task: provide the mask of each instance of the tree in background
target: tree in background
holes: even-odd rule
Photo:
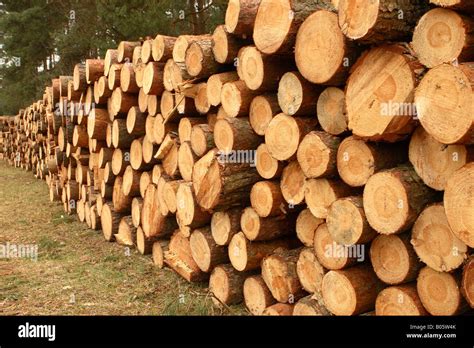
[[[75,63],[93,57],[104,57],[106,49],[116,47],[121,40],[136,40],[161,33],[167,35],[179,35],[183,33],[210,33],[217,24],[222,23],[227,0],[61,0],[2,0],[0,4],[0,41],[3,45],[1,52],[4,64],[0,64],[0,114],[16,114],[20,108],[42,97],[45,86],[51,78],[61,75],[71,75]]]

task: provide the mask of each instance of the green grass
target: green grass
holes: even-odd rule
[[[142,256],[132,249],[130,256],[126,256],[124,247],[105,241],[100,232],[90,230],[73,216],[66,215],[60,204],[49,202],[47,186],[44,181],[36,180],[31,173],[7,166],[4,162],[0,160],[0,244],[38,244],[38,261],[17,258],[0,259],[0,314],[5,315],[243,315],[248,314],[242,305],[222,309],[214,306],[206,283],[190,284],[169,269],[156,269],[149,256]]]

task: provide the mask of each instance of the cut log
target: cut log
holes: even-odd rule
[[[345,37],[339,26],[337,14],[324,10],[319,10],[310,15],[303,23],[299,29],[296,39],[295,50],[295,58],[298,69],[303,76],[310,82],[319,84],[338,85],[343,84],[347,77],[350,68],[355,62],[359,54],[360,50],[356,45]]]
[[[133,54],[135,47],[141,46],[141,42],[139,41],[121,41],[118,46],[117,51],[117,59],[119,63],[130,62],[132,61],[133,55]]]
[[[219,149],[221,154],[227,155],[227,159],[232,160],[232,156],[238,155],[239,153],[244,154],[248,154],[247,158],[242,158],[239,160],[252,162],[251,164],[255,165],[255,159],[249,154],[261,144],[262,140],[253,130],[249,122],[248,118],[241,117],[239,118],[233,118],[229,117],[228,118],[216,120],[213,130],[215,146]],[[195,151],[198,156],[200,154]]]
[[[267,316],[292,316],[293,314],[294,307],[295,305],[293,304],[277,303],[275,304],[270,306],[266,308],[262,314],[262,315]]]
[[[139,194],[142,198],[144,197],[149,184],[152,183],[151,174],[151,172],[142,172],[140,176],[139,183]]]
[[[123,179],[122,190],[124,195],[126,196],[135,197],[140,195],[140,180],[142,173],[133,169],[131,166],[127,166],[127,167],[123,175]]]
[[[205,154],[210,150],[215,147],[214,140],[214,134],[208,124],[198,124],[193,126],[191,132],[190,141],[191,147],[193,151],[198,157],[202,157]]]
[[[74,66],[73,79],[73,85],[74,91],[84,91],[87,87],[86,71],[86,67],[85,64],[79,63]]]
[[[172,58],[173,49],[175,42],[177,38],[175,37],[167,36],[158,34],[153,41],[152,46],[152,56],[154,61],[159,62],[166,62],[167,60]]]
[[[195,110],[199,113],[199,114],[204,115],[210,112],[211,108],[211,104],[209,102],[207,92],[208,84],[206,83],[200,83],[197,87],[197,93],[194,99]],[[179,109],[179,103],[178,105],[178,112],[180,112],[181,113]],[[186,113],[186,110],[183,112]]]
[[[474,257],[471,256],[468,261],[464,266],[461,286],[461,290],[464,297],[472,309],[474,306]]]
[[[280,108],[286,115],[297,116],[311,116],[315,113],[318,99],[322,89],[310,83],[298,72],[287,72],[280,79],[278,90],[278,100]]]
[[[469,13],[473,13],[474,11],[474,5],[471,1],[467,0],[430,0],[430,3],[434,4],[438,6],[446,7],[452,9],[462,11]]]
[[[87,119],[87,134],[91,139],[104,140],[106,139],[106,133],[107,125],[110,124],[110,121],[108,113],[106,109],[93,108],[90,113],[89,117]]]
[[[169,241],[167,240],[158,240],[153,243],[152,250],[152,256],[153,264],[160,269],[164,268],[165,253],[168,252]]]
[[[337,168],[336,163],[337,157],[337,153],[340,142],[339,138],[320,131],[311,131],[304,137],[299,145],[297,153],[297,158],[301,168],[307,178],[332,177],[337,175]]]
[[[250,195],[250,201],[253,208],[258,215],[263,218],[281,215],[285,213],[283,209],[285,207],[284,200],[278,181],[260,181],[255,184],[252,188]]]
[[[306,178],[300,166],[297,161],[292,161],[285,167],[282,174],[281,181],[280,185],[281,191],[286,202],[290,204],[290,207],[296,205],[301,204],[304,200],[306,185]]]
[[[322,282],[324,275],[327,271],[321,264],[318,260],[312,248],[303,248],[298,257],[296,265],[296,269],[298,277],[303,289],[309,293],[314,294],[320,297],[323,295],[321,294],[322,288]]]
[[[447,9],[435,8],[424,14],[418,22],[413,34],[412,46],[421,63],[430,68],[432,68],[444,63],[450,63],[454,61],[469,62],[474,59],[474,21],[470,18]]]
[[[116,116],[119,114],[123,114],[125,115],[121,118],[125,118],[130,108],[134,106],[138,106],[138,96],[134,94],[126,93],[122,92],[121,88],[116,88],[113,92],[111,98],[111,110],[113,114],[112,116]]]
[[[197,229],[192,232],[190,238],[190,247],[193,258],[198,266],[202,271],[207,273],[212,271],[215,266],[226,263],[229,260],[227,250],[224,246],[217,245],[212,237],[211,230],[209,226]]]
[[[132,224],[132,220],[131,216],[126,216],[121,219],[118,229],[118,233],[114,235],[116,242],[121,245],[129,247],[133,247],[135,245],[136,237],[136,232],[137,228]]]
[[[211,215],[205,211],[198,205],[196,197],[193,188],[192,184],[188,183],[183,183],[179,185],[177,193],[177,211],[176,216],[180,224],[194,228],[202,227],[208,224],[211,219]]]
[[[148,113],[150,116],[154,116],[161,112],[160,107],[160,105],[158,101],[158,96],[154,95],[147,95],[147,107]]]
[[[246,271],[258,269],[263,258],[268,255],[273,253],[278,248],[288,249],[293,245],[293,241],[286,239],[281,239],[265,242],[255,242],[251,243],[241,231],[233,236],[228,248],[229,258],[234,268],[239,271]]]
[[[278,97],[273,94],[266,94],[264,95],[256,96],[252,101],[250,106],[249,115],[249,120],[252,127],[256,134],[264,136],[265,132],[273,117],[282,112],[278,103]]]
[[[424,308],[432,315],[451,316],[464,313],[468,307],[460,291],[460,279],[459,275],[442,272],[438,272],[428,267],[426,267],[421,270],[417,279],[417,291]]]
[[[177,129],[177,125],[173,123],[165,122],[165,120],[161,114],[159,114],[154,117],[153,132],[153,138],[155,143],[160,144],[163,142],[166,136],[169,132],[176,132],[178,128]]]
[[[376,300],[375,309],[376,316],[426,316],[428,313],[423,306],[416,290],[416,284],[411,283],[409,284],[399,285],[386,288],[379,293]]]
[[[114,210],[119,213],[130,213],[131,209],[131,205],[132,197],[128,196],[123,193],[123,176],[117,176],[114,183],[113,190],[113,194],[112,198]]]
[[[379,279],[388,284],[401,284],[415,280],[422,265],[417,256],[410,243],[410,235],[406,233],[399,235],[380,235],[374,239],[370,247],[370,257],[373,268]]]
[[[228,82],[233,82],[238,80],[238,76],[236,72],[232,71],[233,72],[227,72],[216,74],[210,76],[207,82],[207,88],[206,90],[207,94],[207,98],[211,106],[217,106],[221,104],[221,94],[223,85]]]
[[[120,74],[120,86],[123,92],[130,93],[138,93],[140,89],[137,83],[133,64],[131,63],[125,63],[122,67]]]
[[[296,265],[301,249],[292,249],[294,250],[278,251],[264,258],[261,265],[262,269],[262,277],[276,300],[281,303],[294,303],[300,298],[304,296],[304,291],[298,278],[296,270]]]
[[[177,227],[176,219],[173,217],[166,217],[162,215],[156,195],[156,185],[153,184],[149,184],[143,200],[143,205],[141,213],[141,225],[146,236],[149,238],[157,236],[162,237],[166,236],[172,233]]]
[[[247,274],[236,271],[230,264],[216,266],[213,270],[209,280],[209,290],[214,296],[213,301],[215,305],[231,305],[240,303],[243,299],[243,285]]]
[[[348,127],[347,122],[348,122],[347,117],[345,101],[345,94],[343,90],[336,87],[328,87],[320,93],[317,103],[317,117],[322,129],[332,135],[341,135],[346,132]]]
[[[314,298],[314,297],[310,295],[300,299],[295,305],[293,311],[293,316],[328,316],[332,314],[326,309],[322,300],[318,300]]]
[[[246,279],[243,285],[243,292],[246,308],[254,315],[262,315],[266,308],[272,305],[276,302],[266,284],[261,276],[257,275],[258,276],[251,276]]]
[[[137,227],[136,243],[137,249],[140,254],[144,255],[148,255],[152,253],[153,243],[154,245],[154,240],[148,240],[146,236],[141,227]]]
[[[202,42],[210,42],[212,39],[211,35],[180,35],[175,42],[173,48],[172,57],[175,63],[184,63],[186,56],[186,52],[188,48],[193,42],[197,42],[198,44]]]
[[[178,152],[178,165],[179,171],[183,179],[188,182],[192,181],[192,175],[193,167],[195,163],[199,158],[194,152],[189,141],[181,142]]]
[[[355,264],[359,260],[363,262],[365,255],[359,256],[353,252],[353,247],[338,244],[334,241],[327,228],[327,224],[321,224],[316,230],[314,238],[314,250],[318,260],[326,269],[337,270],[346,268]]]
[[[283,53],[292,53],[295,43],[297,33],[300,26],[308,16],[318,9],[334,10],[331,1],[327,0],[305,1],[277,0],[262,0],[259,6],[254,26],[253,38],[258,49],[264,53],[268,54]]]
[[[270,179],[279,178],[284,168],[284,163],[279,161],[271,156],[271,155],[266,144],[261,144],[256,151],[256,167],[259,174],[262,178],[266,179]]]
[[[294,214],[290,216],[283,215],[275,217],[262,218],[257,214],[253,208],[249,207],[243,210],[241,218],[241,230],[250,241],[260,241],[271,240],[292,234],[294,231],[294,227],[296,218]]]
[[[101,225],[103,233],[105,240],[110,242],[114,240],[114,236],[118,231],[120,222],[123,215],[115,211],[109,203],[105,203],[102,208],[100,218],[101,216]]]
[[[420,260],[436,271],[445,272],[449,272],[461,266],[464,261],[467,257],[467,248],[466,244],[456,237],[448,223],[443,205],[439,203],[428,207],[421,213],[413,226],[412,231],[411,243]]]
[[[134,140],[134,136],[128,133],[127,128],[127,124],[126,120],[122,119],[115,119],[112,124],[112,143],[113,147],[123,149],[129,149],[131,145]]]
[[[331,204],[338,199],[357,194],[359,193],[359,191],[350,187],[340,180],[335,179],[331,180],[322,178],[324,179],[311,179],[306,181],[305,186],[305,201],[309,209],[314,216],[321,219],[327,219],[328,210]]]
[[[217,149],[213,149],[204,156],[194,165],[193,172],[193,185],[199,205],[206,210],[210,210],[219,208],[224,209],[229,208],[237,204],[241,205],[249,196],[251,186],[259,180],[259,176],[255,169],[249,163],[231,163],[220,161]]]
[[[418,115],[421,124],[426,131],[438,141],[444,144],[474,144],[474,122],[472,119],[472,112],[474,77],[474,64],[460,64],[459,67],[444,64],[430,70],[423,78],[415,92],[415,102]]]
[[[233,236],[240,231],[240,222],[242,214],[242,210],[239,208],[235,208],[226,211],[216,212],[212,214],[211,225],[211,230],[212,236],[217,245],[225,246],[229,244]]]
[[[256,17],[258,8],[261,0],[230,0],[228,3],[225,18],[225,27],[228,32],[238,36],[245,37],[245,38],[249,37],[253,34],[255,18]]]
[[[374,175],[368,180],[364,190],[363,201],[367,219],[370,225],[378,232],[384,234],[393,234],[400,233],[410,228],[426,204],[432,202],[435,198],[435,191],[425,186],[412,167],[404,166],[382,171]]]
[[[240,80],[239,81],[229,82],[224,84],[222,88],[221,96],[221,100],[222,106],[229,117],[233,117],[244,116],[248,115],[251,103],[254,97],[260,93],[257,91],[253,91],[247,87],[244,81]]]
[[[143,89],[146,95],[159,95],[163,93],[164,89],[163,80],[164,82],[163,71],[164,67],[162,63],[154,62],[149,62],[146,67],[144,72],[143,81]]]
[[[100,59],[87,59],[85,64],[85,68],[86,80],[88,84],[94,83],[96,81],[103,75],[104,75],[104,60]]]
[[[454,173],[448,181],[446,187],[444,195],[444,206],[449,224],[453,232],[456,236],[470,247],[474,247],[474,225],[473,221],[474,201],[472,198],[472,193],[474,189],[474,163],[469,163]]]
[[[370,242],[377,234],[375,230],[369,225],[365,215],[362,197],[358,196],[352,196],[335,200],[329,208],[327,216],[327,227],[329,232],[336,243],[345,245],[364,244]]]
[[[371,2],[359,0],[354,1],[350,0],[340,0],[338,6],[339,25],[346,36],[351,39],[367,44],[377,43],[383,41],[400,41],[410,37],[415,25],[418,20],[427,9],[427,4],[423,1],[404,1],[382,0]]]
[[[279,82],[287,71],[292,70],[294,66],[292,59],[285,58],[285,59],[277,55],[266,55],[262,53],[254,46],[249,46],[244,48],[239,52],[238,65],[239,76],[245,83],[248,88],[252,90],[257,90],[261,92],[274,91],[278,90]],[[308,88],[301,93],[307,92],[308,98],[311,90],[308,83]],[[303,100],[305,99],[303,95]]]
[[[324,223],[324,220],[314,216],[309,209],[305,209],[300,212],[296,221],[296,233],[299,240],[307,247],[312,247],[314,242],[314,236],[317,229],[320,225]]]
[[[143,199],[138,197],[134,197],[132,201],[131,210],[132,222],[135,227],[139,227],[141,223],[141,212],[143,205]]]
[[[242,39],[231,34],[226,30],[225,25],[218,25],[214,31],[212,37],[212,49],[214,56],[215,61],[221,64],[236,64],[235,60],[241,47],[247,45],[252,41],[248,40]]]
[[[413,91],[416,85],[419,74],[423,71],[422,65],[416,61],[407,45],[400,44],[374,48],[365,53],[357,62],[347,82],[346,93],[346,101],[348,120],[348,126],[354,135],[371,140],[394,142],[404,138],[413,130],[416,111],[413,105]]]
[[[474,161],[474,149],[472,146],[456,145],[447,145],[440,143],[431,136],[420,126],[411,137],[409,149],[409,158],[416,172],[422,179],[426,185],[436,190],[444,190],[448,179],[453,175],[455,171],[463,167],[466,163]]]
[[[317,118],[297,118],[286,115],[282,113],[274,117],[269,124],[265,132],[265,141],[272,156],[279,161],[288,160],[295,158],[298,147],[304,136],[314,129],[317,124]]]
[[[407,158],[406,154],[407,152],[404,144],[394,144],[372,143],[366,142],[351,136],[342,141],[338,149],[337,156],[337,166],[338,172],[342,180],[347,184],[354,187],[360,187],[365,185],[370,177],[380,170],[385,169],[392,168],[399,164],[406,162]]]
[[[336,315],[356,315],[370,311],[374,309],[377,295],[383,286],[377,278],[370,265],[361,265],[342,270],[330,271],[324,276],[322,286],[322,292],[324,301],[329,311]]]
[[[202,40],[198,43],[199,42],[194,42],[189,45],[186,51],[186,55],[185,60],[186,69],[191,76],[195,78],[206,78],[221,71],[223,67],[215,60],[212,50],[212,40],[210,37],[209,40]]]

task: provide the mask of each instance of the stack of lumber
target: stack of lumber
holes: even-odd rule
[[[71,76],[59,76],[46,89],[43,99],[21,111],[13,123],[2,124],[3,153],[10,163],[29,170],[48,181],[51,201],[61,201],[67,213],[74,213],[92,229],[101,229],[106,239],[151,255],[157,267],[168,266],[190,282],[207,280],[217,306],[243,303],[254,315],[458,315],[474,307],[474,147],[474,55],[474,29],[472,0],[365,1],[361,0],[229,0],[224,26],[220,24],[212,34],[171,36],[160,35],[140,41],[124,41],[115,49],[109,49],[104,59],[89,59],[76,65]]]

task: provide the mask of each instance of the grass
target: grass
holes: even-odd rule
[[[86,225],[63,213],[62,205],[49,202],[47,186],[44,181],[35,179],[32,173],[13,168],[0,160],[0,244],[38,244],[38,257],[36,261],[26,258],[0,258],[0,315],[243,315],[248,313],[241,305],[221,309],[213,305],[206,283],[190,284],[169,269],[156,269],[149,256],[143,256],[132,250],[128,257],[123,247],[105,241],[100,232],[89,230]]]

